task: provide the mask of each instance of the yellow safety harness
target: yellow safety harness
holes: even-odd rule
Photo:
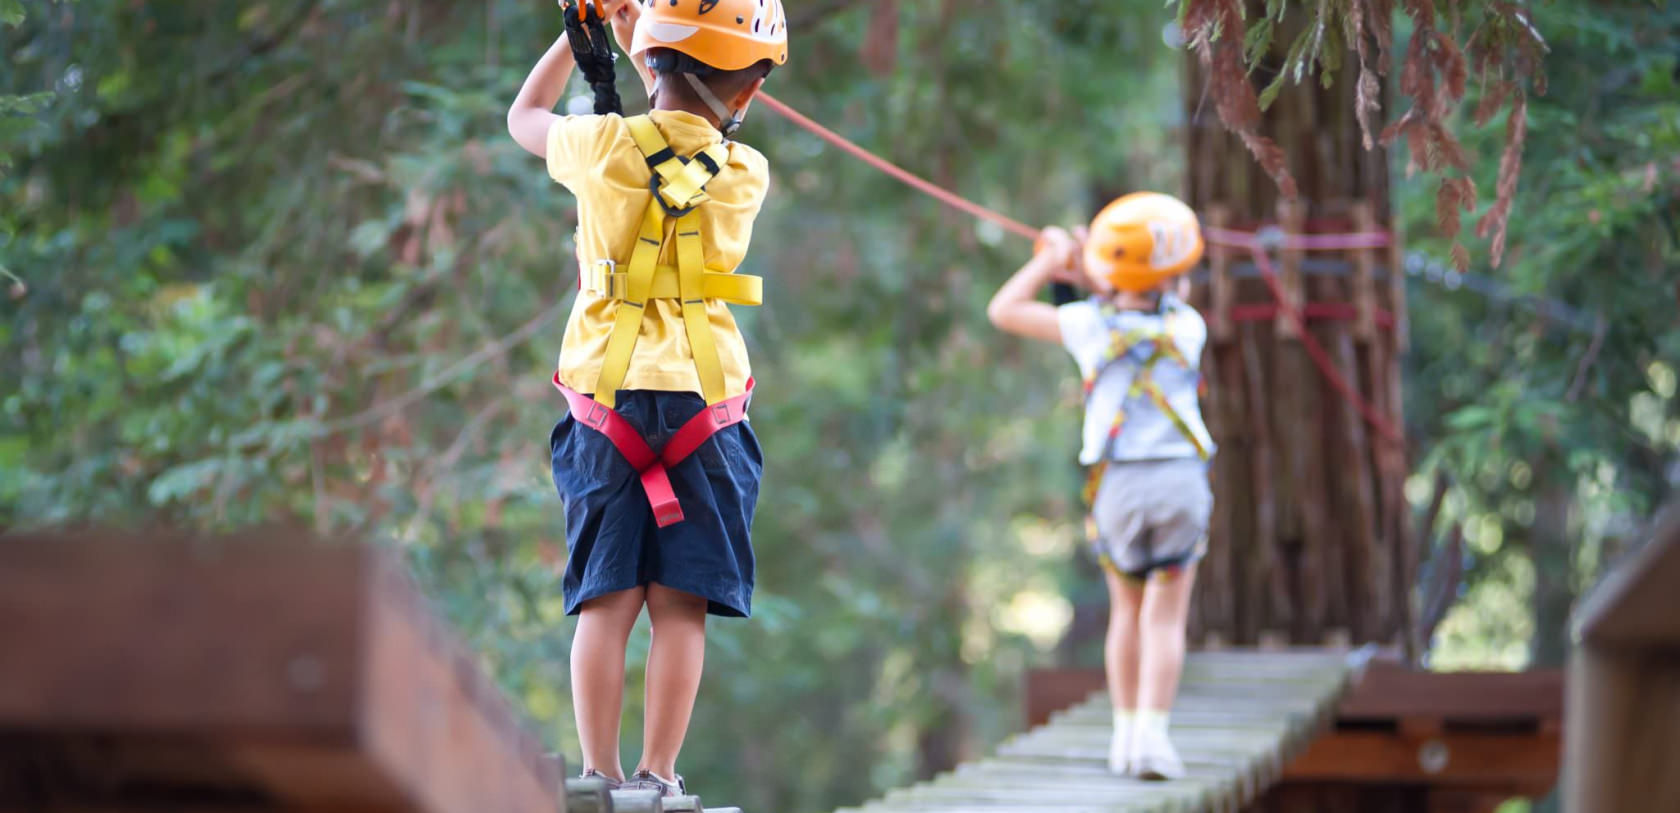
[[[724,376],[707,312],[706,299],[718,299],[735,304],[758,305],[763,301],[761,278],[706,269],[698,207],[708,199],[704,188],[728,160],[728,146],[716,143],[687,158],[676,154],[647,115],[624,119],[651,171],[649,185],[651,196],[625,271],[619,272],[613,261],[597,262],[582,271],[582,286],[619,302],[593,398],[610,409],[626,375],[639,333],[646,304],[650,299],[678,298],[703,397],[709,405],[724,401]],[[659,265],[658,260],[667,239],[668,222],[674,221],[676,267]]]
[[[1154,368],[1164,359],[1188,368],[1190,364],[1172,340],[1170,319],[1173,312],[1168,308],[1164,325],[1137,328],[1126,331],[1111,328],[1108,348],[1083,383],[1084,394],[1088,404],[1098,379],[1109,366],[1119,361],[1144,342],[1151,342],[1153,347],[1134,375],[1107,434],[1101,460],[1089,467],[1082,495],[1089,511],[1094,509],[1096,496],[1109,463],[1108,457],[1125,424],[1125,404],[1140,396],[1145,396],[1193,446],[1199,458],[1205,461],[1211,457],[1209,451],[1184,418],[1170,404],[1165,393],[1154,379]],[[1087,536],[1094,542],[1098,536],[1094,516],[1088,512],[1086,519]],[[1110,321],[1117,311],[1106,304],[1101,311],[1105,322]],[[1103,566],[1113,568],[1104,556]]]
[[[566,398],[576,421],[605,435],[639,474],[656,522],[662,527],[682,521],[683,513],[669,480],[668,469],[689,456],[717,432],[744,419],[753,384],[750,379],[743,394],[725,397],[725,380],[707,310],[707,300],[716,299],[734,304],[757,305],[763,300],[761,278],[706,269],[699,206],[709,199],[704,189],[729,159],[728,147],[720,142],[688,157],[676,154],[647,115],[623,119],[650,169],[650,199],[624,272],[614,260],[600,260],[580,268],[580,287],[619,303],[592,397],[562,385],[557,371],[552,382]],[[688,421],[658,450],[654,450],[636,428],[614,410],[616,395],[626,377],[648,301],[652,299],[678,299],[706,407]],[[658,259],[668,241],[675,240],[676,266],[660,265]]]

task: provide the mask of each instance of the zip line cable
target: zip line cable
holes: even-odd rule
[[[889,176],[941,202],[999,226],[1010,232],[1028,239],[1037,239],[1040,230],[983,206],[936,185],[872,153],[802,114],[771,96],[760,91],[757,99],[785,118]]]

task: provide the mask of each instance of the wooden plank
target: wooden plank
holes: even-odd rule
[[[1459,787],[1479,785],[1506,786],[1547,786],[1556,781],[1561,762],[1561,738],[1554,732],[1522,736],[1468,732],[1443,732],[1435,736],[1409,732],[1336,731],[1313,742],[1307,751],[1286,766],[1285,779],[1292,781],[1343,781],[1382,784],[1430,783]]]
[[[1564,676],[1560,670],[1535,670],[1519,673],[1491,672],[1426,672],[1407,669],[1389,660],[1373,661],[1340,704],[1336,714],[1344,720],[1364,721],[1422,715],[1431,715],[1462,723],[1489,723],[1557,720],[1562,718]],[[1102,670],[1054,670],[1060,696],[1075,696],[1082,686],[1084,697],[1102,689]],[[1191,662],[1210,659],[1214,653],[1192,653]],[[1052,705],[1047,696],[1038,705]]]
[[[1609,813],[1680,809],[1680,772],[1674,769],[1680,747],[1680,605],[1680,524],[1680,510],[1671,504],[1651,543],[1616,568],[1583,604],[1579,614],[1581,642],[1571,657],[1567,712],[1567,767],[1562,794],[1568,809]]]
[[[1680,591],[1674,588],[1680,584],[1680,503],[1668,509],[1666,518],[1660,523],[1651,542],[1630,556],[1628,561],[1614,569],[1582,603],[1577,612],[1578,628],[1583,642],[1600,647],[1638,648],[1658,647],[1680,650]]]
[[[236,549],[181,538],[149,540],[89,536],[70,539],[35,537],[0,540],[0,650],[8,666],[0,676],[0,726],[59,730],[100,726],[139,729],[189,728],[216,733],[238,729],[281,729],[294,735],[348,742],[356,682],[357,593],[363,553],[357,548],[321,545],[302,550],[256,539]]]
[[[566,809],[557,792],[561,768],[546,759],[493,685],[431,613],[394,553],[368,547],[305,542],[275,533],[214,541],[167,535],[28,535],[0,540],[0,682],[0,808],[76,807],[114,811],[170,809],[261,809],[545,813]]]
[[[1095,692],[1066,711],[1047,715],[1049,722],[1003,743],[994,755],[912,787],[892,791],[881,801],[859,809],[879,813],[930,810],[994,810],[1015,813],[1036,810],[1172,811],[1182,813],[1235,811],[1281,775],[1286,761],[1306,745],[1311,733],[1330,724],[1329,710],[1347,686],[1350,663],[1343,654],[1284,650],[1276,653],[1241,652],[1193,653],[1188,657],[1169,732],[1188,769],[1185,778],[1165,783],[1147,783],[1109,773],[1105,764],[1112,727],[1107,701],[1096,672]],[[1029,682],[1047,693],[1071,694],[1082,672],[1062,672],[1029,676]]]
[[[366,635],[357,727],[368,757],[404,788],[417,808],[432,811],[553,811],[558,780],[547,774],[545,754],[536,739],[523,729],[491,678],[477,666],[475,657],[430,613],[423,598],[407,578],[405,567],[392,556],[379,556],[370,561],[367,603],[363,607]]]
[[[1368,667],[1359,683],[1342,703],[1337,713],[1343,720],[1363,720],[1406,717],[1427,714],[1458,722],[1489,722],[1558,719],[1562,717],[1564,676],[1561,670],[1533,670],[1519,673],[1497,672],[1426,672],[1407,669],[1390,661],[1375,661]]]

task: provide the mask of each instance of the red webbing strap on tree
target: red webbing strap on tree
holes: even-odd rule
[[[1275,300],[1275,309],[1282,312],[1294,325],[1304,348],[1321,374],[1342,397],[1352,404],[1366,422],[1384,439],[1397,444],[1403,443],[1403,434],[1384,416],[1378,413],[1360,393],[1343,377],[1306,325],[1306,315],[1288,305],[1267,249],[1269,243],[1280,247],[1307,250],[1341,250],[1382,247],[1389,244],[1390,237],[1384,232],[1365,232],[1341,234],[1304,235],[1275,232],[1275,237],[1262,238],[1260,233],[1208,228],[1203,231],[1207,241],[1212,244],[1249,250],[1264,282]]]
[[[754,383],[750,378],[742,394],[708,406],[678,429],[657,454],[637,429],[613,409],[562,384],[557,371],[551,381],[567,400],[571,413],[578,423],[603,434],[638,473],[658,527],[666,527],[683,521],[684,514],[670,482],[668,469],[694,453],[704,442],[721,430],[744,420]]]

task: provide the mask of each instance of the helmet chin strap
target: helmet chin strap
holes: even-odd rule
[[[694,74],[684,72],[682,76],[699,97],[719,120],[719,128],[725,137],[731,136],[739,127],[742,121],[738,111],[732,111],[698,78]]]

